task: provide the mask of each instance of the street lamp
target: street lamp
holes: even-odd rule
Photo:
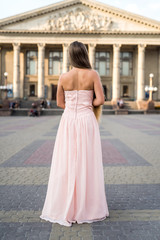
[[[153,93],[152,84],[152,80],[154,76],[154,74],[152,73],[149,74],[150,80],[150,84],[149,97],[149,101],[152,101],[152,91]]]
[[[152,73],[150,73],[149,76],[150,81],[149,86],[145,86],[145,91],[148,92],[149,90],[149,98],[147,102],[147,109],[149,110],[153,110],[154,108],[154,101],[152,99],[152,93],[157,91],[158,89],[158,88],[153,86],[152,84],[152,80],[154,76],[154,74]]]
[[[153,78],[154,76],[153,72],[152,74],[151,72],[149,75],[150,78]]]
[[[154,74],[152,73],[149,74],[150,81],[149,86],[145,86],[145,91],[148,92],[149,90],[149,101],[152,101],[152,93],[158,90],[158,88],[157,87],[153,87],[152,82],[152,78],[153,80]]]
[[[8,75],[8,73],[6,72],[4,72],[5,80],[7,79]],[[5,84],[6,86],[6,81]]]
[[[154,76],[154,74],[152,73],[149,74],[150,80],[149,93],[149,101],[152,101],[152,93],[154,90],[153,86],[152,85],[152,80]]]
[[[8,73],[6,72],[4,72],[4,76],[5,80],[4,84],[5,98],[6,100],[7,98],[7,81]]]

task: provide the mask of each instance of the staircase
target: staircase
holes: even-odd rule
[[[124,101],[124,108],[130,110],[138,110],[136,101]]]
[[[113,108],[112,103],[111,105],[111,101],[106,101],[104,105],[103,106],[103,114],[117,114],[115,115],[124,114],[122,115],[127,114],[144,114],[145,112],[145,110],[138,110],[137,104],[136,101],[130,101],[124,100],[124,107],[123,109]]]
[[[122,109],[113,109],[113,107],[111,103],[111,101],[105,101],[105,102],[102,109],[102,113],[103,115],[107,115],[132,114],[145,114],[146,112],[146,110],[138,110],[137,106],[136,101],[124,101],[124,108]],[[37,102],[36,100],[21,100],[20,104],[20,108],[16,109],[13,109],[11,115],[16,116],[28,116],[28,114],[30,110],[32,107],[32,103]],[[51,103],[51,108],[49,109],[41,109],[40,115],[44,116],[51,115],[60,115],[63,113],[63,109],[59,108],[57,105],[55,100],[52,100]],[[156,110],[156,113],[160,113],[160,110]],[[1,100],[0,103],[1,105]],[[159,104],[160,106],[160,103]]]
[[[20,108],[26,108],[30,109],[32,107],[32,103],[36,103],[37,101],[40,102],[39,100],[35,101],[37,100],[26,100],[28,101],[24,100],[21,100],[20,104]],[[55,100],[50,101],[51,103],[51,108],[58,108]]]
[[[105,101],[105,104],[104,102],[102,113],[105,115],[110,114],[108,115],[112,114],[115,114],[115,111],[112,106],[111,101]]]

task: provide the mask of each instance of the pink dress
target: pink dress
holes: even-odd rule
[[[54,223],[58,223],[65,226],[72,226],[72,223],[76,223],[80,224],[85,222],[90,223],[104,220],[109,214],[105,193],[102,154],[99,126],[93,111],[92,100],[93,102],[93,90],[73,90],[69,91],[65,91],[65,108],[60,121],[55,142],[53,153],[49,179],[47,192],[42,212],[40,218]]]

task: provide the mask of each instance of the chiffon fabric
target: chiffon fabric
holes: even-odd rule
[[[65,95],[65,108],[60,120],[55,141],[49,178],[47,192],[42,212],[40,218],[51,222],[70,227],[74,223],[82,224],[83,223],[90,223],[104,220],[109,214],[104,185],[104,177],[102,157],[101,141],[100,137],[99,126],[93,111],[92,100],[93,102],[93,90],[73,90],[69,91],[64,91]]]

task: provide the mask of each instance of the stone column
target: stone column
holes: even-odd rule
[[[3,85],[2,70],[2,49],[0,46],[0,85]],[[0,98],[2,98],[2,91],[0,91]]]
[[[67,43],[63,44],[63,73],[64,73],[68,71],[68,48],[69,44],[65,44]]]
[[[88,45],[89,51],[89,58],[91,65],[94,70],[95,66],[95,50],[96,44],[92,43]]]
[[[135,66],[133,70],[134,71],[133,74],[135,76],[134,81],[134,96],[133,94],[134,99],[137,99],[137,76],[138,62],[138,50],[136,47],[135,52],[134,60],[132,61],[134,61],[133,65]]]
[[[20,98],[23,98],[24,96],[24,52],[21,52],[20,55],[20,64],[21,62],[20,67]]]
[[[145,91],[144,90],[144,86],[145,70],[145,49],[146,45],[143,44],[139,44],[138,47],[138,59],[137,76],[137,101],[141,101],[143,100],[145,96],[144,95]]]
[[[43,43],[39,43],[38,46],[38,98],[44,98],[44,62],[45,48],[45,44]]]
[[[112,85],[112,103],[116,103],[118,98],[120,97],[120,49],[121,45],[119,44],[114,44],[113,47],[113,68]]]
[[[159,56],[158,59],[159,57],[158,70],[158,87],[157,85],[158,89],[158,96],[157,97],[160,102],[160,47],[159,49],[159,54],[158,52]]]
[[[20,43],[14,43],[12,44],[13,46],[13,52],[14,50],[13,55],[13,97],[16,98],[20,98]]]

